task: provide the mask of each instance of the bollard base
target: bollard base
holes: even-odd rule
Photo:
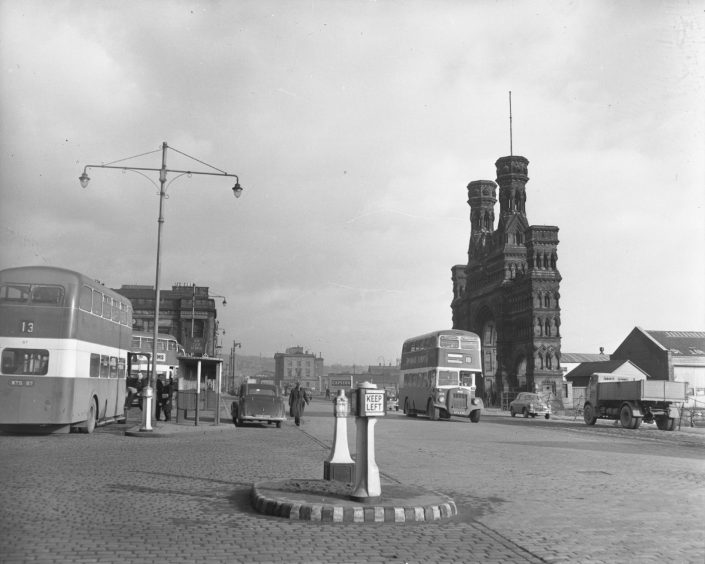
[[[353,501],[361,503],[370,503],[368,504],[377,503],[381,499],[381,495],[379,496],[362,496],[350,495],[349,498]]]
[[[324,480],[342,482],[351,484],[354,482],[355,466],[355,462],[345,463],[324,461]]]

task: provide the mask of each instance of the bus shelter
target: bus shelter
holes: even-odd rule
[[[222,359],[205,357],[178,357],[179,364],[177,390],[177,408],[176,419],[177,423],[181,423],[193,421],[196,426],[203,420],[212,420],[216,426],[220,423],[220,396],[222,373]]]

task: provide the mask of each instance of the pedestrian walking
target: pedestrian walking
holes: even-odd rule
[[[159,421],[161,420],[161,414],[163,406],[163,398],[162,398],[164,390],[164,384],[161,378],[158,378],[156,386],[156,420]]]
[[[296,426],[300,426],[305,407],[310,401],[310,397],[305,389],[300,387],[300,383],[296,382],[295,386],[291,391],[289,396],[290,416],[294,418]]]
[[[169,377],[168,382],[164,384],[161,397],[162,403],[162,409],[164,413],[165,417],[165,421],[171,421],[172,400],[174,391],[174,386],[173,377]]]

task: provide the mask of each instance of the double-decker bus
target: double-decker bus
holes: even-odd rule
[[[76,429],[90,434],[97,425],[125,420],[126,368],[132,333],[132,307],[129,300],[87,276],[62,268],[35,266],[0,270],[0,429],[12,432],[68,432]]]
[[[481,375],[481,349],[479,336],[470,332],[452,329],[436,331],[406,340],[403,345],[401,359],[402,384],[399,390],[399,401],[406,416],[427,415],[431,420],[448,419],[453,415],[467,417],[473,422],[479,422],[483,406],[481,398],[476,398],[476,376]]]
[[[172,335],[159,333],[157,341],[156,375],[157,379],[167,380],[172,377],[177,378],[179,362],[178,357],[186,355],[184,349]],[[130,372],[129,377],[134,377],[139,371],[146,375],[151,368],[151,356],[153,352],[153,333],[133,330],[130,348],[130,353],[142,353],[133,355],[133,359],[130,364]]]

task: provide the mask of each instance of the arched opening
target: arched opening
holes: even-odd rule
[[[482,343],[482,352],[483,356],[482,360],[483,370],[483,385],[477,384],[479,393],[482,394],[484,401],[490,405],[494,405],[496,401],[497,389],[495,379],[497,371],[497,333],[494,319],[488,319],[483,326],[481,335]]]

